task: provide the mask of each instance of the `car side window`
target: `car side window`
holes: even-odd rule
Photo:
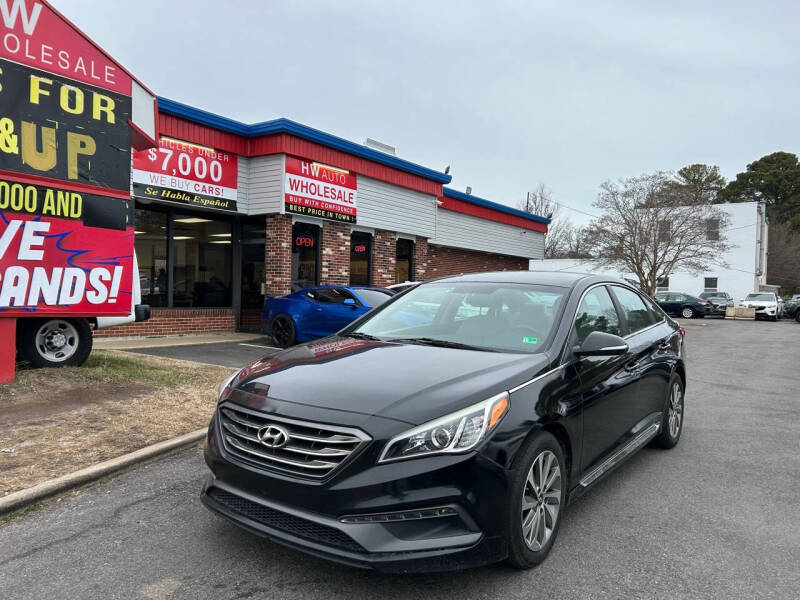
[[[604,286],[592,288],[583,298],[576,315],[575,326],[575,332],[578,344],[582,343],[591,332],[598,331],[617,335],[621,335],[619,316],[608,292]]]
[[[313,291],[312,299],[322,303],[337,304],[343,304],[346,299],[351,299],[356,303],[360,304],[354,296],[347,290],[340,288],[320,288]]]
[[[645,303],[652,313],[654,317],[656,322],[658,322],[664,319],[665,314],[663,310],[657,303],[647,296],[641,296]]]
[[[656,317],[650,312],[641,296],[632,290],[618,286],[612,286],[612,289],[619,303],[628,325],[628,333],[632,334],[656,323]]]

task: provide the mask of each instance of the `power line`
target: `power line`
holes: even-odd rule
[[[561,202],[553,200],[554,203],[562,207],[582,214],[594,218],[600,218],[599,215],[592,214],[582,210],[571,207]]]

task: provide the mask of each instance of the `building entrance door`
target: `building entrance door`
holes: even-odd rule
[[[241,304],[238,328],[241,331],[261,332],[261,311],[264,304],[265,260],[265,219],[247,220],[242,222],[241,245]]]

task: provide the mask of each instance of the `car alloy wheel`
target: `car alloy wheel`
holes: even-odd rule
[[[78,331],[73,324],[65,320],[56,319],[46,321],[35,333],[35,346],[40,356],[45,360],[52,363],[60,363],[66,361],[74,355],[78,347],[79,341]]]
[[[681,312],[682,317],[689,319],[694,317],[694,310],[690,307],[684,307]]]
[[[271,331],[273,338],[279,347],[284,348],[292,345],[295,340],[295,329],[294,324],[290,318],[284,315],[279,315],[273,320]]]
[[[536,458],[530,468],[523,490],[523,496],[521,506],[522,535],[528,548],[533,551],[540,551],[547,543],[555,529],[560,510],[561,496],[561,472],[558,461],[554,453],[549,450],[544,450]]]
[[[671,390],[668,411],[668,425],[669,435],[674,439],[678,438],[682,424],[683,408],[683,394],[681,385],[678,381],[674,381]]]

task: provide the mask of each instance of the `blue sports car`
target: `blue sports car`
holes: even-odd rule
[[[278,346],[287,347],[299,342],[303,342],[331,335],[371,309],[389,300],[395,294],[391,290],[374,287],[351,287],[326,285],[306,288],[282,297],[271,297],[266,301],[262,311],[262,327],[264,332],[270,334]]]

